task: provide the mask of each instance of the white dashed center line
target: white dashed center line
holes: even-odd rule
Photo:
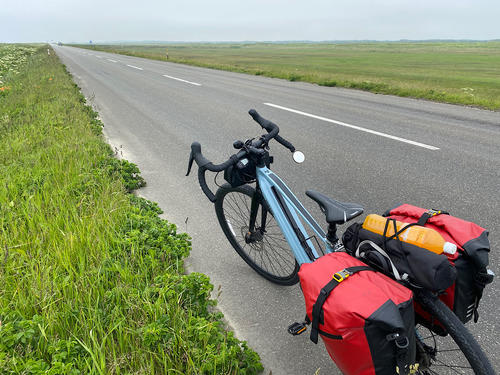
[[[127,64],[127,66],[135,69],[142,70],[144,69],[142,68],[131,65]]]
[[[118,61],[111,59],[106,59],[111,62],[115,63]]]
[[[342,122],[301,111],[270,103],[262,103],[269,106],[287,111],[305,116],[316,119],[346,127],[376,135],[405,143],[424,148],[435,151],[440,149],[440,148],[422,143],[391,135],[373,130],[354,125],[349,124]]]
[[[101,56],[96,55],[96,59],[97,58],[101,59],[103,57]]]
[[[167,75],[163,75],[164,77],[179,81],[190,84],[197,86],[202,86],[201,84],[194,82],[189,81],[175,77]]]

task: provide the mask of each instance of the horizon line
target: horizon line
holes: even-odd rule
[[[459,39],[445,38],[419,39],[409,39],[404,38],[400,39],[350,39],[316,40],[295,40],[291,39],[275,40],[219,40],[215,41],[197,40],[188,41],[172,40],[156,40],[152,39],[134,40],[129,40],[125,39],[121,40],[109,40],[87,41],[86,42],[80,41],[61,42],[65,44],[80,44],[131,43],[157,43],[184,44],[201,43],[205,44],[218,43],[235,43],[233,44],[258,43],[368,43],[376,43],[391,42],[395,43],[402,42],[489,42],[500,41],[500,38],[488,39],[469,39],[457,38]],[[51,40],[46,43],[55,43],[60,42],[55,40]]]

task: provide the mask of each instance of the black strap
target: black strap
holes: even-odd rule
[[[321,330],[319,330],[319,332],[321,335],[334,340],[343,340],[343,337],[340,335],[335,335],[325,332]]]
[[[478,271],[473,275],[475,295],[476,295],[474,305],[474,321],[476,324],[479,318],[478,306],[483,294],[483,291],[486,286],[493,281],[494,275],[489,273],[485,267],[483,270]]]
[[[312,326],[311,331],[310,338],[316,345],[318,341],[319,327],[321,317],[322,309],[323,305],[330,294],[341,282],[353,274],[362,271],[374,271],[373,269],[367,266],[355,266],[353,267],[349,267],[342,270],[333,274],[332,280],[327,283],[321,290],[313,307],[312,312]]]
[[[395,226],[395,220],[393,219],[387,219],[385,223],[383,235],[383,245],[384,251],[386,248],[386,244],[388,240],[387,237],[387,233],[389,225],[390,222],[393,221]],[[395,234],[396,232],[396,226],[395,228]]]
[[[409,373],[408,362],[407,353],[408,355],[408,340],[405,335],[405,337],[404,337],[407,341],[406,347],[400,347],[397,343],[396,346],[396,363],[399,371],[398,372],[399,375],[406,375]]]
[[[387,334],[386,339],[390,342],[394,342],[396,351],[396,363],[397,369],[396,373],[400,375],[408,375],[409,371],[408,354],[409,345],[410,343],[408,337],[405,335],[400,333],[394,332],[395,333]]]
[[[449,213],[445,211],[431,209],[422,214],[417,223],[417,225],[424,226],[431,217],[443,214],[449,215]]]
[[[399,240],[399,235],[408,229],[409,227],[419,225],[421,224],[416,223],[403,223],[405,224],[398,232],[397,227],[396,220],[394,219],[388,218],[385,225],[383,234],[384,240],[384,250],[385,248],[386,242],[387,242],[393,239],[396,239],[401,242],[400,238]],[[388,238],[387,234],[388,228],[390,222],[392,222],[394,227],[394,234]]]
[[[403,241],[400,240],[399,235],[408,229],[409,227],[419,225],[416,223],[409,223],[405,225],[398,231],[397,228],[397,223],[395,219],[388,218],[385,225],[383,235],[383,249],[387,252],[389,252],[387,246],[387,242],[391,240],[396,240],[399,245],[400,251],[401,254],[405,254],[405,252],[403,248]],[[391,223],[392,221],[394,229],[394,234],[388,238],[387,233],[388,229],[390,221]],[[404,259],[408,266],[408,262],[406,256]]]

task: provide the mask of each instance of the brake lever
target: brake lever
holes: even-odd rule
[[[194,159],[194,155],[192,150],[190,153],[190,155],[188,165],[188,169],[186,175],[187,176],[189,176],[193,163]]]

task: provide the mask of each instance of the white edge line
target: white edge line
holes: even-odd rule
[[[106,59],[111,62],[115,63],[118,61],[111,59]]]
[[[327,122],[333,123],[342,126],[354,129],[383,137],[402,142],[424,148],[435,151],[440,149],[440,148],[422,143],[391,135],[386,133],[384,133],[369,129],[354,125],[349,124],[339,121],[334,120],[320,116],[315,115],[297,110],[285,107],[271,103],[262,103],[265,105],[273,107],[294,113],[313,118]]]
[[[202,86],[201,84],[194,82],[189,81],[182,79],[167,75],[163,75],[164,77],[179,81],[183,82],[197,86]]]
[[[142,70],[144,69],[142,68],[131,65],[127,64],[127,66],[135,69]]]

